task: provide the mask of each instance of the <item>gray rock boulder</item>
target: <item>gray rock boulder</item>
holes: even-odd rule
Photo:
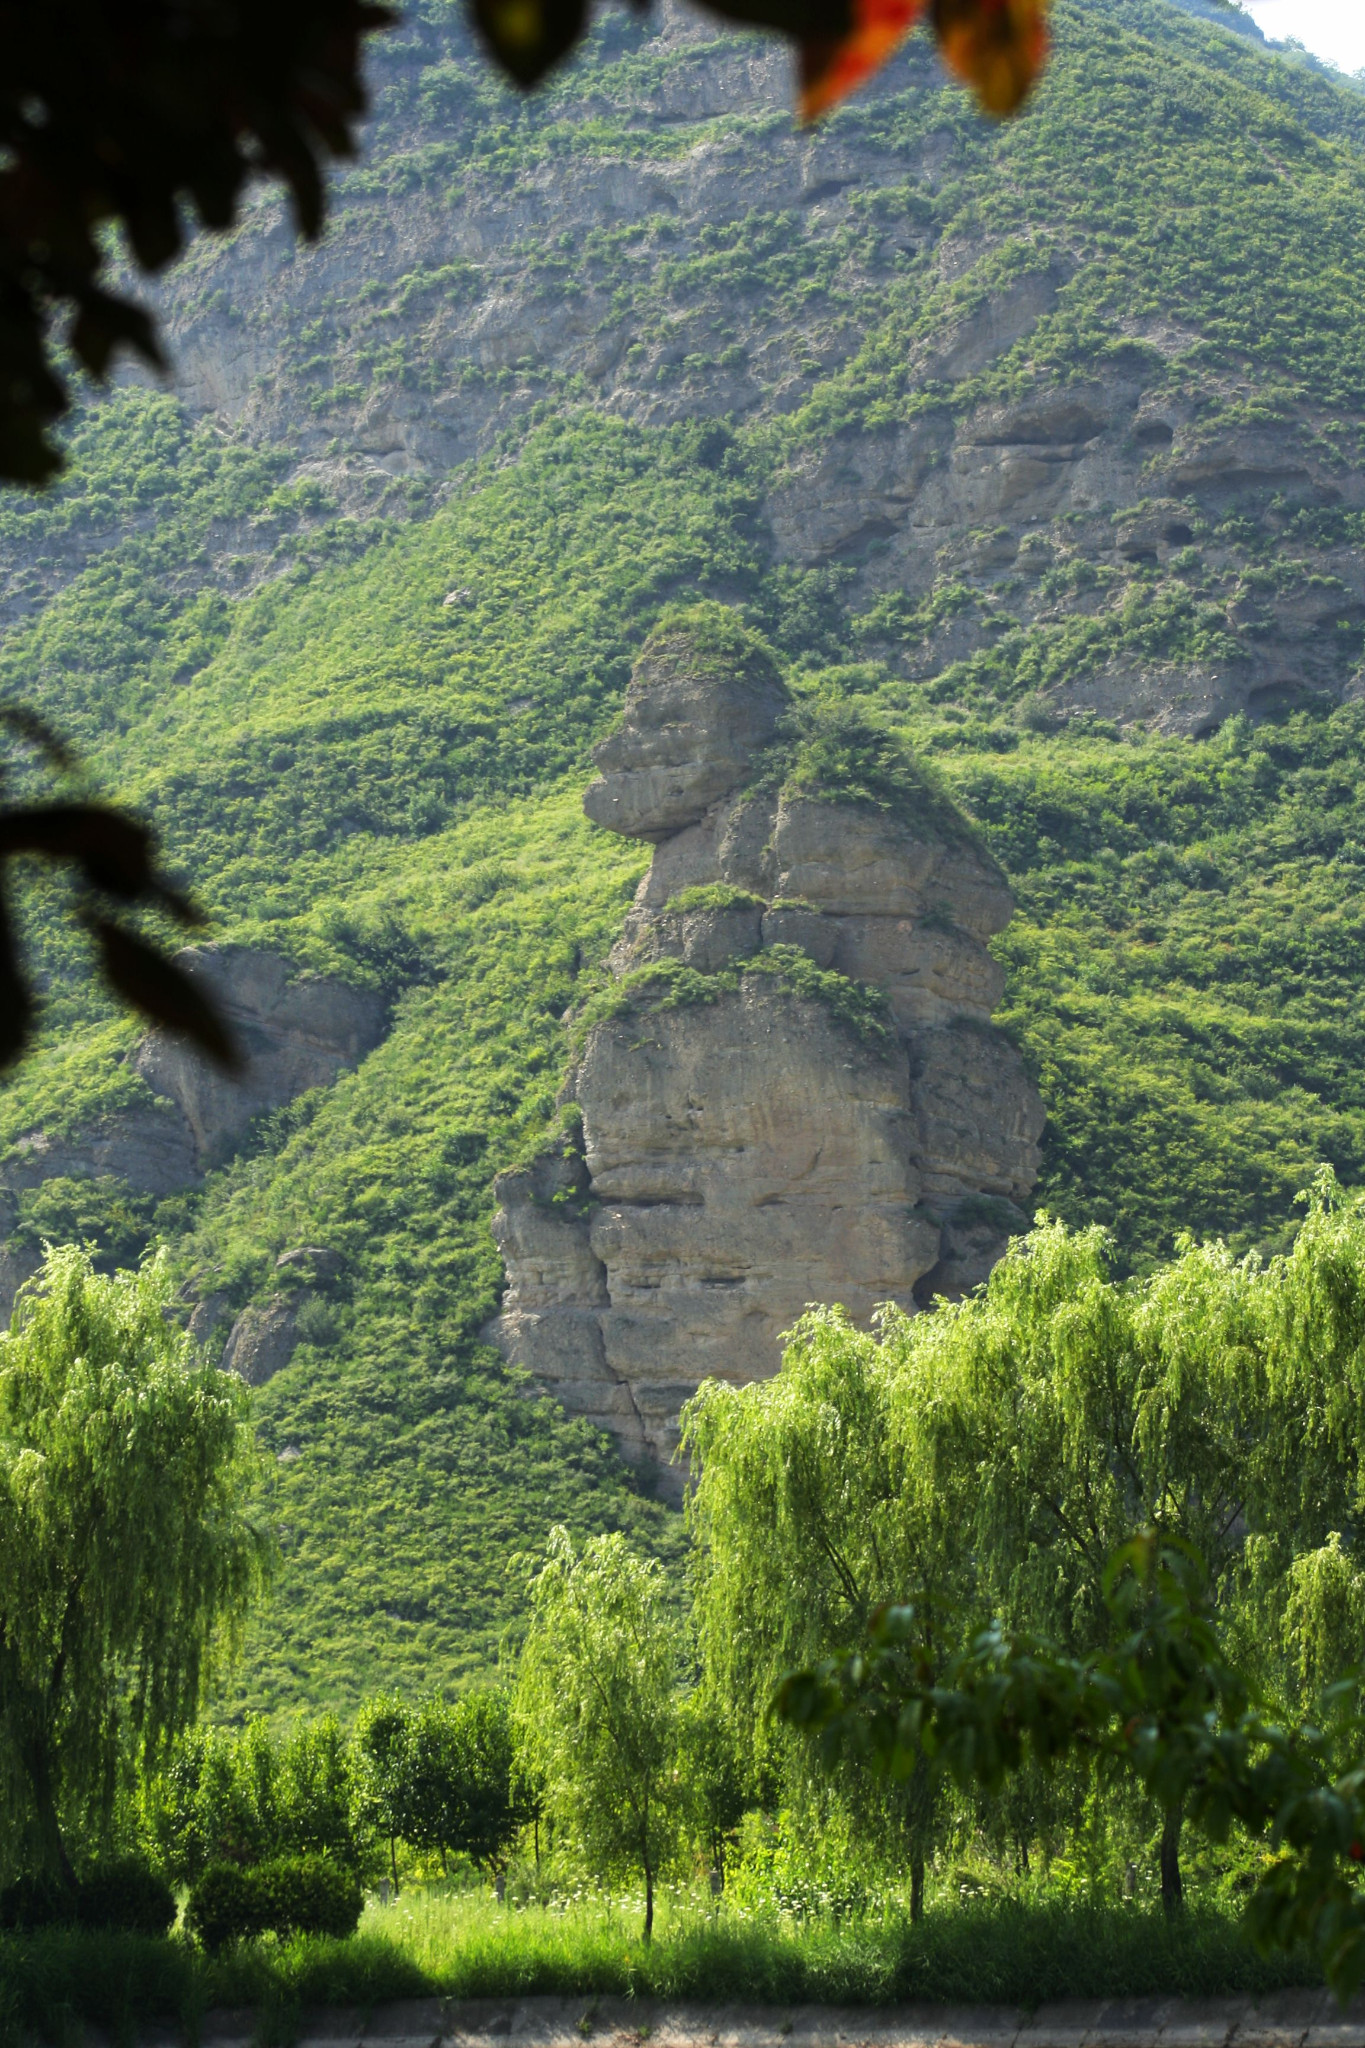
[[[221,1328],[232,1316],[228,1295],[221,1291],[211,1291],[195,1302],[188,1320],[188,1331],[193,1340],[201,1345],[210,1343]]]
[[[133,1055],[132,1066],[146,1086],[141,1099],[88,1128],[66,1133],[37,1129],[19,1137],[0,1167],[0,1239],[15,1231],[19,1196],[51,1180],[119,1178],[136,1194],[159,1198],[195,1185],[207,1169],[227,1156],[252,1119],[263,1110],[283,1105],[307,1089],[329,1085],[378,1043],[386,1025],[383,997],[332,977],[300,975],[289,960],[265,949],[207,945],[182,951],[178,960],[227,1016],[248,1060],[243,1075],[228,1078],[207,1064],[183,1039],[157,1031],[143,1040]],[[282,1277],[303,1284],[332,1285],[341,1271],[340,1254],[317,1247],[299,1247],[280,1255]],[[16,1241],[0,1244],[0,1316],[10,1313],[16,1288],[37,1267],[37,1253]],[[194,1310],[191,1326],[200,1342],[213,1334],[211,1296]]]
[[[147,1100],[133,1105],[87,1129],[67,1134],[36,1130],[19,1137],[0,1171],[0,1184],[10,1196],[53,1179],[122,1178],[137,1191],[159,1197],[191,1185],[198,1175],[193,1137],[182,1116],[172,1104]]]
[[[345,1259],[341,1253],[333,1249],[314,1246],[302,1246],[285,1250],[278,1255],[275,1266],[283,1281],[308,1288],[329,1288],[335,1286],[345,1272]]]
[[[288,1365],[298,1342],[295,1303],[277,1296],[261,1304],[251,1304],[238,1315],[232,1326],[221,1359],[221,1369],[235,1373],[253,1388],[262,1387]]]
[[[384,1031],[386,1004],[377,992],[356,988],[333,977],[297,975],[288,961],[271,951],[235,946],[206,946],[183,950],[177,962],[225,1014],[247,1060],[238,1076],[223,1075],[179,1036],[156,1031],[144,1040],[134,1059],[135,1068],[156,1094],[173,1099],[189,1128],[198,1165],[216,1163],[257,1114],[283,1105],[309,1089],[328,1085],[378,1043]]]

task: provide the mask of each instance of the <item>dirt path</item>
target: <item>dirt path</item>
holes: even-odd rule
[[[303,2015],[296,2048],[586,2048],[778,2048],[1365,2048],[1365,1997],[1343,2011],[1325,1992],[1295,1991],[1264,1998],[1160,1999],[1060,2002],[1030,2014],[1003,2006],[901,2006],[876,2010],[795,2005],[762,2008],[593,1997],[461,2001],[421,2000],[389,2004],[366,2015],[353,2010],[319,2010]],[[246,2010],[209,2012],[200,2030],[199,2048],[253,2048],[254,2014]],[[173,2032],[148,2029],[138,2048],[176,2048]]]

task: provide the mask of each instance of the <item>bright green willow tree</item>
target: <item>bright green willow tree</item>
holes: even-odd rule
[[[1191,1544],[1205,1560],[1220,1620],[1248,1672],[1287,1707],[1306,1707],[1305,1684],[1338,1674],[1321,1668],[1332,1638],[1342,1649],[1340,1542],[1357,1549],[1365,1417],[1365,1209],[1324,1174],[1315,1187],[1292,1253],[1268,1262],[1233,1259],[1223,1245],[1184,1243],[1175,1259],[1143,1282],[1117,1283],[1109,1276],[1105,1236],[1045,1222],[1003,1259],[981,1296],[911,1324],[897,1318],[884,1332],[889,1364],[899,1382],[899,1434],[921,1467],[971,1480],[961,1534],[977,1562],[978,1598],[1012,1625],[1043,1629],[1075,1653],[1102,1648],[1111,1629],[1101,1593],[1106,1557],[1142,1529]],[[1163,1896],[1169,1906],[1181,1898],[1178,1809],[1166,1813],[1162,1845]]]
[[[968,1512],[966,1475],[924,1468],[898,1428],[900,1389],[896,1357],[836,1309],[811,1313],[796,1327],[776,1379],[739,1388],[709,1381],[683,1412],[684,1442],[699,1467],[688,1513],[697,1542],[695,1614],[708,1690],[714,1687],[756,1756],[770,1736],[770,1704],[781,1676],[794,1667],[858,1644],[880,1604],[914,1596],[921,1654],[930,1666],[958,1647],[959,1611],[972,1586],[958,1533]],[[881,1790],[861,1821],[891,1834],[910,1864],[912,1918],[922,1914],[925,1865],[932,1843],[934,1791],[924,1770],[903,1785]],[[854,1775],[840,1788],[857,1806],[872,1797],[871,1787]]]
[[[704,1461],[693,1513],[706,1558],[703,1580],[707,1662],[735,1697],[776,1673],[856,1646],[855,1630],[886,1599],[913,1604],[921,1633],[949,1601],[975,1624],[994,1614],[1008,1627],[1040,1631],[1072,1656],[1103,1650],[1114,1626],[1103,1593],[1106,1560],[1141,1531],[1191,1544],[1206,1561],[1220,1626],[1261,1693],[1296,1711],[1359,1655],[1361,1447],[1365,1440],[1365,1205],[1321,1177],[1291,1253],[1267,1262],[1233,1259],[1222,1245],[1185,1243],[1171,1263],[1141,1282],[1111,1278],[1105,1234],[1044,1221],[1011,1249],[976,1296],[912,1319],[888,1310],[876,1335],[857,1332],[834,1310],[804,1319],[775,1382],[742,1390],[703,1389],[688,1420],[688,1440]],[[1164,1813],[1162,1895],[1170,1906],[1181,1899],[1178,1802]],[[939,1622],[938,1651],[957,1649]]]
[[[569,1823],[593,1867],[603,1874],[631,1867],[642,1875],[645,1890],[644,1941],[652,1939],[655,1884],[674,1848],[685,1795],[678,1767],[683,1638],[664,1574],[657,1560],[639,1558],[618,1533],[598,1536],[577,1553],[566,1530],[552,1530],[546,1559],[531,1583],[532,1616],[514,1694],[514,1713],[522,1752],[544,1778],[547,1805]]]
[[[172,1282],[164,1255],[110,1279],[94,1273],[88,1252],[69,1247],[50,1252],[37,1283],[22,1296],[11,1331],[0,1337],[0,1811],[12,1841],[28,1841],[30,1859],[73,1883],[67,1830],[97,1831],[110,1810],[122,1765],[132,1757],[150,1764],[193,1719],[217,1653],[231,1637],[270,1563],[271,1541],[245,1508],[256,1460],[243,1386],[204,1361],[170,1317]]]

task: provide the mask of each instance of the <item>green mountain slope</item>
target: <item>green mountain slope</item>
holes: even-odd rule
[[[226,936],[385,992],[391,1028],[355,1073],[261,1120],[201,1188],[157,1202],[135,1188],[61,1183],[15,1199],[13,1232],[89,1230],[124,1257],[153,1231],[172,1240],[189,1288],[242,1306],[269,1293],[282,1249],[320,1243],[343,1254],[345,1279],[257,1401],[287,1565],[227,1709],[350,1703],[380,1683],[453,1684],[487,1663],[520,1604],[515,1559],[558,1518],[672,1548],[679,1531],[602,1444],[514,1380],[478,1340],[501,1281],[488,1226],[491,1175],[553,1126],[567,1009],[588,990],[645,862],[580,817],[589,748],[614,718],[634,650],[667,604],[706,595],[737,606],[771,642],[798,690],[850,698],[906,732],[976,816],[1017,887],[1005,1019],[1035,1067],[1051,1114],[1039,1202],[1111,1224],[1130,1263],[1161,1256],[1181,1229],[1269,1245],[1293,1227],[1295,1194],[1323,1158],[1353,1181],[1365,1170],[1360,666],[1365,645],[1365,321],[1357,269],[1365,202],[1365,100],[1156,0],[1060,7],[1056,64],[1027,121],[987,129],[916,43],[878,88],[805,138],[779,107],[785,84],[765,47],[609,17],[585,63],[525,104],[493,86],[433,0],[384,53],[371,155],[339,184],[334,234],[319,252],[295,254],[265,198],[225,248],[202,246],[163,293],[187,396],[122,386],[75,423],[70,478],[48,498],[0,503],[0,684],[75,736],[104,785],[149,812]],[[93,987],[52,885],[33,883],[26,914],[49,997],[41,1047],[0,1096],[1,1140],[87,1130],[146,1091],[123,1057],[137,1035]]]

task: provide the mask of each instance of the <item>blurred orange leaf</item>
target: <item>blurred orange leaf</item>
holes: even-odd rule
[[[853,93],[895,53],[922,12],[923,0],[853,0],[851,29],[839,40],[806,40],[801,43],[799,115],[804,122],[813,121]]]
[[[932,0],[931,20],[943,59],[951,72],[973,88],[986,111],[997,116],[1008,116],[1018,110],[1044,67],[1048,44],[1046,20],[1048,0]]]

